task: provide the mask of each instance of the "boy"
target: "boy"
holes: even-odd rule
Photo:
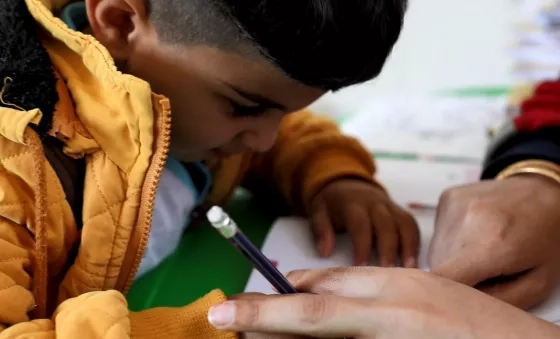
[[[402,0],[339,1],[185,0],[88,0],[81,4],[58,0],[0,0],[0,81],[0,155],[2,159],[0,210],[0,338],[36,337],[231,338],[236,334],[213,331],[206,321],[207,308],[226,297],[217,290],[187,307],[153,309],[137,313],[128,311],[124,296],[136,276],[156,266],[172,245],[163,242],[181,233],[195,206],[224,203],[238,184],[264,188],[275,187],[293,207],[293,211],[310,217],[321,255],[329,255],[334,245],[334,230],[348,228],[354,239],[356,263],[367,265],[374,233],[383,266],[394,265],[398,248],[405,266],[415,266],[419,234],[412,218],[390,201],[386,193],[373,181],[374,167],[367,152],[354,140],[341,135],[334,124],[305,112],[293,113],[310,104],[328,90],[335,90],[376,77],[400,32],[406,2]]]

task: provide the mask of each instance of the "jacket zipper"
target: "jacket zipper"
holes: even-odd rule
[[[126,295],[131,286],[143,256],[145,248],[147,244],[150,232],[157,187],[163,170],[165,166],[171,138],[171,113],[168,99],[159,99],[161,106],[161,112],[156,116],[155,135],[154,134],[155,143],[153,159],[150,165],[142,188],[140,205],[138,213],[137,223],[132,231],[123,263],[115,288]]]

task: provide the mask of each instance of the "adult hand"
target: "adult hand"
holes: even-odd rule
[[[543,301],[560,281],[560,185],[541,175],[524,175],[511,177],[500,181],[487,181],[451,189],[442,195],[438,209],[434,236],[430,247],[429,256],[430,266],[433,273],[475,287],[498,298],[522,308],[529,308]]]
[[[383,189],[370,183],[353,179],[341,179],[332,182],[323,188],[313,199],[311,207],[311,224],[320,256],[330,256],[335,248],[335,232],[339,230],[348,230],[350,234],[354,248],[354,265],[369,265],[371,260],[373,244],[376,238],[380,266],[395,266],[399,255],[404,267],[416,267],[419,244],[419,232],[418,227],[413,217],[394,203]]]
[[[211,308],[209,315],[210,322],[219,329],[247,332],[269,332],[304,335],[323,338],[390,339],[412,338],[421,339],[436,339],[463,338],[476,339],[559,338],[560,329],[523,311],[469,287],[428,273],[413,269],[366,267],[353,268],[297,271],[289,274],[288,279],[302,292],[316,293],[273,296],[258,296],[229,301]]]
[[[310,338],[306,336],[287,334],[274,334],[268,333],[248,332],[242,332],[239,336],[240,339],[303,339]]]

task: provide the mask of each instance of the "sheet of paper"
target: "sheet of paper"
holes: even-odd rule
[[[346,134],[356,137],[369,149],[373,151],[398,152],[413,152],[422,154],[443,155],[461,155],[467,157],[482,158],[489,140],[488,135],[488,129],[499,127],[506,120],[506,99],[481,97],[471,98],[441,97],[419,95],[397,96],[369,100],[362,108],[345,121],[342,128]]]
[[[318,257],[313,245],[312,238],[306,220],[294,218],[282,218],[277,221],[271,230],[270,235],[263,248],[265,255],[277,263],[277,267],[283,274],[295,269],[339,267],[352,265],[350,237],[342,235],[338,237],[336,250],[332,257],[325,259]],[[419,268],[428,271],[427,252],[430,239],[433,232],[433,215],[427,213],[415,216],[421,228],[422,242],[421,254],[419,260]],[[547,302],[534,309],[532,313],[548,321],[560,324],[560,287]],[[270,285],[257,271],[253,271],[246,287],[245,292],[258,292],[268,294],[275,294]]]
[[[459,185],[477,180],[479,167],[459,164],[441,164],[386,160],[378,162],[379,172],[378,177],[388,189],[393,198],[404,207],[407,203],[417,201],[428,204],[436,204],[441,193],[447,187]],[[310,230],[306,221],[298,218],[281,218],[273,226],[263,246],[263,253],[269,258],[277,263],[277,267],[283,274],[295,269],[339,267],[352,265],[352,249],[350,240],[347,235],[338,235],[336,250],[332,257],[326,259],[319,258],[314,247]],[[424,270],[428,270],[427,253],[430,240],[432,236],[435,217],[434,213],[429,211],[419,211],[414,214],[421,230],[421,251],[419,259],[419,267]],[[552,297],[545,303],[532,311],[536,315],[546,320],[560,324],[560,285]],[[274,293],[268,282],[257,271],[253,271],[246,287],[246,292],[259,292],[269,294]]]
[[[313,244],[313,240],[306,221],[298,218],[281,218],[276,222],[271,230],[269,237],[265,243],[263,249],[264,254],[269,258],[277,262],[277,268],[284,273],[297,269],[310,268],[323,268],[347,266],[352,266],[352,249],[350,238],[344,234],[337,237],[337,243],[335,253],[329,258],[319,258]],[[269,294],[275,293],[268,282],[257,271],[253,271],[246,287],[246,292],[259,292]],[[427,216],[418,221],[421,222],[423,243],[428,240],[431,234],[431,217]],[[421,268],[427,270],[428,266],[426,260],[426,255],[422,255],[419,264]],[[425,246],[421,249],[424,253],[427,250]],[[371,259],[375,260],[375,256]]]

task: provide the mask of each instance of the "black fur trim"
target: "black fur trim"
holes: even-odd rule
[[[0,0],[0,89],[4,86],[6,77],[13,79],[7,83],[3,91],[2,98],[4,102],[21,107],[26,110],[37,108],[41,110],[43,117],[38,127],[39,134],[44,137],[51,126],[55,105],[58,100],[58,94],[56,90],[56,78],[52,67],[52,63],[47,52],[37,36],[37,24],[29,12],[24,0]],[[0,106],[5,106],[0,102]]]

